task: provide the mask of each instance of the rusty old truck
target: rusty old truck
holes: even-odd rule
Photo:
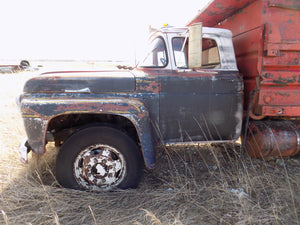
[[[136,188],[142,175],[143,168],[151,169],[155,167],[157,146],[203,143],[208,142],[233,142],[243,134],[249,154],[254,157],[261,158],[272,156],[291,156],[300,151],[299,120],[300,116],[299,29],[299,3],[294,1],[265,0],[261,1],[240,0],[222,1],[217,0],[203,11],[185,28],[166,26],[153,31],[149,39],[149,50],[138,66],[131,70],[126,69],[99,71],[60,71],[44,73],[27,81],[19,99],[19,103],[27,135],[27,139],[20,148],[20,155],[23,161],[27,161],[27,152],[32,151],[36,154],[44,154],[47,142],[53,142],[60,148],[56,160],[56,178],[63,187],[95,191],[114,188]],[[286,29],[277,29],[279,13]],[[295,2],[296,6],[292,5],[282,6],[271,2]],[[276,18],[274,25],[269,18]],[[250,14],[253,20],[246,19]],[[293,30],[293,35],[288,34]]]

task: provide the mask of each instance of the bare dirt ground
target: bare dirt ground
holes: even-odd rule
[[[16,152],[19,142],[25,135],[21,117],[15,102],[15,98],[22,89],[23,83],[35,72],[25,72],[17,74],[0,74],[0,147],[0,224],[158,224],[299,224],[300,216],[300,156],[266,162],[252,159],[246,156],[240,160],[240,146],[236,144],[215,144],[201,146],[159,149],[157,168],[151,172],[145,170],[143,179],[139,187],[135,190],[131,190],[95,193],[71,190],[61,188],[56,181],[53,172],[56,148],[50,143],[47,147],[47,154],[40,157],[33,156],[27,165],[20,163]]]

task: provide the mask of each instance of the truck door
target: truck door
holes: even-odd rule
[[[175,61],[178,69],[168,73],[160,74],[161,89],[159,99],[159,125],[162,138],[166,143],[194,141],[223,141],[235,139],[239,137],[242,118],[242,103],[241,80],[237,71],[227,71],[217,70],[220,66],[220,61],[217,49],[214,49],[217,44],[212,42],[207,45],[203,44],[204,51],[202,57],[202,68],[193,71],[187,69],[187,60],[185,52],[182,49],[180,43],[184,43],[184,37],[172,38],[172,41]],[[204,50],[210,49],[210,52]]]
[[[173,71],[174,73],[162,75],[160,76],[161,90],[159,98],[160,112],[160,129],[164,139],[168,142],[179,142],[197,140],[203,140],[210,139],[205,127],[201,127],[205,124],[204,122],[208,115],[211,101],[212,85],[212,77],[210,73],[182,72]]]

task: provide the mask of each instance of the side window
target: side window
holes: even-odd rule
[[[175,65],[178,67],[176,68],[187,69],[188,66],[187,61],[187,48],[188,50],[187,44],[188,42],[184,40],[186,39],[184,38],[180,37],[176,37],[172,39],[172,43],[174,56],[175,60]],[[183,42],[187,42],[185,43]]]
[[[216,41],[212,39],[204,38],[202,40],[202,64],[201,68],[206,69],[213,69],[220,68],[220,60],[218,48]],[[175,61],[175,65],[176,63],[177,68],[183,69],[187,69],[188,67],[188,39],[186,42],[184,37],[176,37],[172,39],[172,42],[173,50]]]
[[[200,68],[219,68],[220,66],[220,60],[219,53],[216,41],[212,39],[208,39],[204,38],[202,40],[202,67]]]
[[[149,51],[148,49],[146,56],[140,65],[142,67],[163,67],[167,66],[168,60],[166,50],[166,46],[164,41],[161,37],[157,37],[159,38],[154,39],[150,45]]]

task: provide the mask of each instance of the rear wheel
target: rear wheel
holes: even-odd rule
[[[77,189],[91,190],[93,191],[108,190],[116,187],[124,189],[129,188],[136,188],[141,178],[143,165],[141,153],[135,142],[128,136],[119,130],[114,128],[103,126],[95,126],[86,128],[75,133],[66,140],[62,146],[58,154],[56,164],[56,176],[58,181],[63,187]]]

